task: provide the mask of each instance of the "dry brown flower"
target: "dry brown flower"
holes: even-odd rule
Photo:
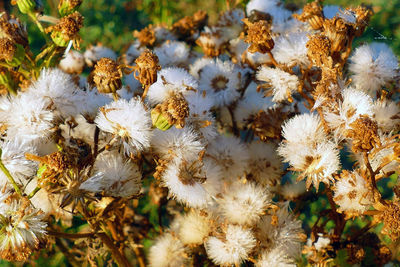
[[[352,151],[356,153],[361,152],[367,152],[369,151],[378,145],[380,145],[380,140],[378,135],[378,131],[377,122],[373,120],[367,116],[361,115],[360,117],[350,124],[350,129],[346,130],[345,137],[352,139]]]
[[[16,51],[16,47],[14,42],[10,39],[6,38],[0,38],[0,60],[4,60],[11,61],[13,58]]]
[[[94,84],[96,85],[99,92],[104,93],[114,93],[122,87],[122,71],[120,65],[115,61],[109,58],[101,58],[96,64],[93,71],[93,76],[92,76]]]
[[[317,30],[321,29],[324,22],[324,18],[323,11],[322,7],[320,3],[320,0],[316,0],[316,1],[309,3],[308,3],[303,7],[303,11],[300,15],[296,14],[293,15],[295,18],[303,22],[308,22],[313,29]]]
[[[383,222],[384,224],[382,231],[382,233],[387,235],[393,240],[397,240],[400,236],[400,204],[397,202],[392,202],[387,204],[379,214],[375,216],[375,219],[380,222]]]
[[[331,44],[331,53],[343,51],[349,44],[352,38],[351,31],[352,27],[348,24],[341,18],[335,17],[331,19],[326,19],[323,24],[323,34],[330,40]]]
[[[75,11],[75,12],[67,16],[61,18],[60,20],[56,25],[48,27],[45,32],[51,32],[51,36],[54,42],[59,46],[63,46],[63,47],[67,46],[68,42],[73,39],[74,45],[78,46],[78,41],[80,38],[78,32],[82,28],[83,24],[83,16],[79,12]]]
[[[173,24],[172,27],[171,31],[177,36],[181,39],[186,39],[191,37],[202,28],[206,25],[208,20],[208,16],[206,12],[201,10],[199,10],[191,16],[186,16]]]
[[[347,262],[350,264],[354,264],[361,263],[365,256],[365,251],[360,245],[354,244],[348,244],[346,248],[348,257]]]
[[[151,47],[155,44],[156,40],[156,37],[153,25],[151,24],[144,28],[140,31],[135,30],[133,33],[133,36],[139,40],[141,46],[146,47]]]
[[[136,65],[134,69],[134,76],[142,85],[145,89],[145,91],[142,97],[144,98],[146,96],[147,92],[149,86],[157,81],[157,72],[162,68],[160,67],[158,58],[154,53],[147,49],[135,60]]]
[[[249,128],[253,131],[254,135],[258,136],[262,141],[267,141],[271,139],[275,139],[279,140],[281,136],[281,126],[284,120],[287,118],[285,114],[279,109],[271,109],[267,111],[261,110],[256,114],[250,117],[249,122]]]
[[[372,250],[372,251],[375,257],[374,260],[377,266],[383,266],[389,262],[392,258],[392,253],[388,247],[384,245],[382,245],[379,248],[375,249]]]
[[[244,21],[248,28],[247,31],[247,35],[244,41],[250,44],[250,46],[248,49],[249,52],[253,53],[257,52],[264,53],[270,52],[274,46],[274,42],[271,35],[271,25],[265,20],[260,20],[256,22],[252,23],[247,18],[242,20]]]
[[[189,115],[189,107],[187,102],[183,96],[183,95],[180,91],[179,93],[175,93],[171,95],[168,99],[161,104],[159,104],[154,108],[155,112],[161,114],[167,120],[169,125],[174,125],[178,128],[183,128],[185,125],[185,120]]]
[[[26,29],[22,24],[19,19],[14,17],[15,16],[10,16],[6,13],[2,13],[0,16],[0,37],[4,37],[12,40],[16,43],[20,44],[25,47],[29,46],[28,45],[28,35]]]
[[[361,36],[365,29],[368,25],[371,17],[373,14],[373,12],[371,8],[369,7],[363,6],[359,6],[354,9],[348,9],[353,12],[354,12],[356,18],[355,33],[356,36]]]
[[[199,38],[196,40],[196,44],[200,46],[202,49],[206,57],[217,57],[223,53],[225,49],[224,44],[225,43],[221,38],[222,35],[221,30],[214,30],[216,31],[208,32],[203,32],[201,33]]]
[[[320,34],[315,34],[311,36],[310,36],[308,41],[306,45],[307,49],[307,55],[310,61],[314,63],[316,66],[321,67],[325,66],[326,67],[330,67],[332,64],[332,59],[330,56],[331,48],[331,44],[330,40],[326,37]]]

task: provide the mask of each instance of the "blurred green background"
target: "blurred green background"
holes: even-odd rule
[[[133,41],[133,30],[139,30],[150,23],[156,24],[163,23],[170,25],[175,21],[200,9],[208,12],[211,23],[216,20],[219,12],[226,10],[226,0],[216,0],[212,1],[196,0],[179,1],[175,0],[139,0],[135,1],[123,0],[85,0],[80,9],[85,18],[85,27],[80,31],[83,40],[82,49],[92,44],[100,43],[111,48],[119,54]],[[325,0],[324,5],[356,6],[362,3],[373,7],[375,13],[364,35],[356,40],[355,45],[361,42],[370,42],[377,41],[384,42],[393,48],[396,54],[400,54],[400,0],[351,0]],[[300,218],[303,222],[304,228],[309,230],[317,219],[316,214],[329,206],[326,197],[317,194],[301,211]],[[38,259],[25,264],[17,264],[17,266],[70,266],[61,253],[57,253],[48,258],[42,254]],[[146,199],[142,199],[141,212],[157,225],[158,221],[156,207],[151,206]],[[33,49],[38,51],[44,43],[34,25],[27,23]],[[57,16],[57,10],[58,0],[45,1],[45,14]],[[393,175],[390,179],[386,179],[379,184],[381,192],[392,192],[389,188],[393,187],[397,177]],[[0,1],[0,9],[4,8],[21,17],[25,21],[29,21],[7,2]],[[294,4],[301,7],[309,0],[285,0],[286,4]],[[357,220],[347,226],[359,228],[364,225],[366,221]],[[334,263],[345,267],[344,259],[339,256]],[[0,267],[16,266],[0,260]],[[151,242],[149,239],[145,247],[150,246]],[[242,0],[240,4],[245,4],[246,0]],[[328,223],[328,228],[333,226]]]
[[[190,15],[200,9],[208,11],[210,22],[215,21],[219,12],[226,10],[226,4],[227,0],[215,0],[211,1],[197,0],[188,0],[184,1],[174,0],[89,0],[84,1],[79,11],[85,16],[85,26],[81,31],[81,35],[84,41],[81,48],[84,48],[91,44],[101,43],[112,48],[118,53],[133,40],[132,30],[139,30],[150,23],[156,24],[163,23],[170,25],[178,19],[186,15]],[[356,45],[361,42],[366,42],[379,41],[387,43],[394,49],[397,54],[400,54],[400,0],[325,0],[324,5],[356,6],[362,3],[367,5],[371,5],[375,13],[370,24],[364,35],[356,41]],[[56,8],[59,0],[43,0],[45,3],[45,13],[57,16]],[[32,35],[33,47],[39,49],[42,44],[37,41],[41,39],[34,37],[39,35],[34,25],[28,24],[29,31]],[[301,8],[307,2],[312,2],[305,0],[283,0],[287,4],[294,4]],[[2,5],[8,10],[12,9],[15,14],[16,10],[11,7],[8,1],[6,2],[0,1],[0,10]],[[237,2],[244,4],[250,0],[237,0]]]

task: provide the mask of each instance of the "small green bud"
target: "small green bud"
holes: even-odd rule
[[[67,47],[70,40],[64,38],[64,36],[61,32],[57,31],[53,31],[51,34],[51,37],[53,41],[57,46],[62,47]]]
[[[165,131],[172,127],[172,126],[168,121],[162,114],[159,110],[155,109],[154,108],[151,112],[151,117],[153,125],[157,128],[163,131]]]
[[[31,13],[35,11],[36,4],[35,0],[17,0],[16,2],[19,9],[21,13],[26,14]]]
[[[60,0],[58,7],[59,14],[63,17],[73,13],[73,12],[77,11],[77,10],[82,3],[84,1],[80,0]]]

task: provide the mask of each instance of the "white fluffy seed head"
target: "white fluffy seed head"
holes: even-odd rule
[[[166,131],[154,130],[154,134],[151,140],[151,147],[154,152],[162,159],[167,160],[174,157],[188,161],[193,161],[198,159],[200,152],[205,149],[204,143],[201,141],[201,137],[190,127],[185,127],[182,129],[177,129],[174,127]]]
[[[152,125],[149,112],[145,108],[140,99],[131,99],[129,102],[123,99],[120,99],[109,104],[101,108],[95,120],[95,122],[102,131],[110,133],[118,137],[123,145],[125,153],[128,155],[145,149],[149,147],[152,133]]]
[[[50,108],[51,106],[51,101],[47,98],[34,98],[32,94],[27,93],[23,93],[11,100],[11,107],[9,111],[12,115],[7,118],[7,139],[12,139],[17,136],[26,140],[37,141],[49,137],[52,132],[52,128],[54,127],[54,114]]]
[[[80,52],[74,50],[70,50],[67,54],[63,56],[59,63],[59,67],[64,71],[68,73],[71,73],[80,74],[83,70],[85,64],[84,57]]]
[[[206,154],[212,159],[222,168],[224,177],[226,179],[234,179],[239,177],[243,175],[246,170],[248,166],[249,159],[249,155],[247,146],[242,143],[239,138],[234,137],[218,136],[208,146]]]
[[[240,96],[239,89],[241,85],[241,70],[230,61],[224,61],[217,59],[200,59],[197,63],[196,61],[191,69],[192,74],[199,79],[199,88],[206,91],[207,95],[214,99],[214,104],[219,107],[220,106],[228,105],[238,98]]]
[[[165,68],[158,72],[157,77],[157,81],[150,86],[147,95],[147,99],[151,105],[161,103],[169,97],[173,93],[181,93],[185,96],[191,94],[195,92],[198,86],[196,79],[189,74],[185,69],[173,67]]]
[[[154,245],[150,249],[148,258],[150,267],[180,267],[188,265],[188,259],[185,252],[185,248],[181,241],[176,237],[170,233],[167,233],[162,235],[156,240]]]
[[[209,196],[202,184],[207,179],[203,170],[201,162],[196,161],[192,162],[188,162],[183,159],[178,158],[170,162],[169,162],[161,177],[164,186],[166,186],[169,190],[169,195],[173,197],[180,202],[185,204],[190,207],[199,208],[205,207]]]
[[[185,43],[184,42],[174,41],[165,41],[161,46],[154,48],[154,52],[157,56],[159,60],[159,64],[160,64],[162,68],[174,66],[181,66],[181,67],[187,64],[187,62],[189,55],[189,49]]]
[[[339,108],[338,112],[325,112],[324,117],[329,126],[334,130],[335,136],[338,140],[343,139],[344,132],[346,129],[350,129],[350,124],[356,120],[360,115],[364,115],[368,116],[372,118],[373,114],[373,103],[372,98],[363,92],[359,90],[352,88],[348,88],[342,91],[343,101],[339,104]]]
[[[246,259],[256,245],[256,241],[252,232],[249,230],[237,225],[228,225],[226,229],[223,234],[222,238],[214,237],[216,236],[209,237],[205,244],[206,251],[208,256],[215,264],[222,265],[231,265],[236,264],[238,265]]]
[[[350,58],[350,63],[349,67],[350,71],[354,73],[352,77],[353,82],[358,89],[372,94],[378,90],[387,82],[394,78],[396,74],[396,70],[398,67],[398,60],[389,46],[383,43],[375,43],[367,44],[357,48],[354,53]]]
[[[274,144],[257,141],[253,141],[249,146],[249,155],[250,153],[249,167],[247,173],[260,184],[272,189],[273,188],[279,186],[280,181],[282,174],[282,164],[280,159],[277,153],[277,148]]]
[[[374,118],[378,124],[379,129],[383,132],[388,133],[392,131],[394,131],[394,132],[398,130],[400,125],[400,109],[397,103],[396,102],[385,99],[383,100],[379,100],[375,101],[373,108],[374,114]]]
[[[84,52],[84,56],[86,64],[90,67],[93,66],[96,62],[102,58],[109,58],[113,60],[117,60],[117,54],[111,49],[107,47],[100,45],[95,45],[97,46],[92,46],[89,48]]]
[[[342,171],[340,178],[335,184],[334,191],[334,200],[339,206],[339,210],[347,214],[357,216],[368,210],[371,205],[374,204],[374,201],[372,193],[369,189],[367,184],[364,178],[356,171],[350,172],[346,171]]]
[[[322,141],[326,139],[326,136],[323,129],[321,121],[318,115],[305,113],[305,114],[297,115],[284,123],[282,127],[282,134],[286,142],[293,143],[309,145],[315,144]]]
[[[211,230],[212,222],[210,217],[205,213],[200,212],[196,211],[192,211],[183,216],[180,220],[180,226],[178,232],[179,239],[181,240],[184,245],[199,245],[203,243],[205,238],[207,237]]]
[[[300,64],[298,65],[308,66],[309,62],[307,55],[307,51],[306,44],[308,41],[308,32],[294,32],[296,33],[291,33],[287,35],[282,35],[274,39],[275,44],[272,52],[276,61],[282,64],[293,65]]]
[[[141,174],[137,165],[128,160],[125,160],[121,154],[114,150],[110,152],[103,152],[96,160],[94,167],[95,176],[94,175],[81,184],[80,189],[81,189],[96,193],[103,192],[106,196],[121,197],[129,197],[139,194],[141,187]]]
[[[25,153],[36,154],[36,150],[32,144],[23,140],[19,138],[10,141],[6,141],[0,144],[2,152],[1,155],[1,160],[2,162],[16,181],[17,182],[25,186],[29,178],[31,178],[36,172],[37,167],[37,163],[26,159],[25,157]],[[8,179],[2,171],[0,174],[0,185],[5,185],[3,184],[8,183]]]
[[[240,182],[237,182],[232,185],[227,187],[221,199],[216,199],[219,204],[218,209],[228,222],[243,225],[251,226],[255,224],[263,213],[271,200],[271,196],[269,192],[262,187],[251,182],[244,183]]]

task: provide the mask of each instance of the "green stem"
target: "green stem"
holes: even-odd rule
[[[46,54],[51,53],[52,50],[56,48],[54,47],[56,47],[54,43],[51,44],[51,45],[44,49],[41,53],[36,56],[35,61],[36,63],[46,55]]]
[[[35,194],[42,188],[38,186],[28,195],[29,200],[30,199],[35,196]]]
[[[39,21],[36,16],[33,12],[29,12],[28,15],[33,21],[36,24],[40,31],[43,35],[46,41],[47,44],[49,41],[49,39],[42,25]]]
[[[9,181],[12,185],[17,193],[22,196],[23,194],[21,190],[8,170],[0,159],[0,168],[7,177]],[[0,156],[1,158],[2,151],[0,148]]]

